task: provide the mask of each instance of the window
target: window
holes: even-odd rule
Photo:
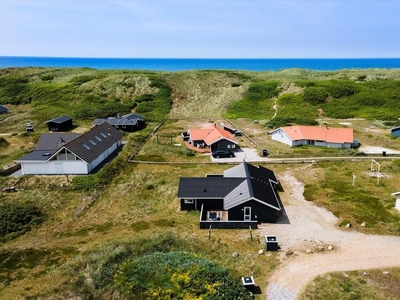
[[[98,141],[102,141],[100,137],[96,136],[95,137]]]
[[[126,129],[126,125],[122,125],[122,128],[125,129]]]
[[[92,149],[85,143],[81,145],[88,150]]]
[[[184,199],[184,204],[193,204],[194,203],[194,199]]]
[[[228,144],[227,147],[228,149],[232,146]]]
[[[99,133],[105,138],[107,138],[107,137],[103,132]]]
[[[89,142],[94,145],[96,145],[96,143],[91,139],[90,138]]]
[[[234,143],[232,146],[232,149],[235,148],[236,145]]]

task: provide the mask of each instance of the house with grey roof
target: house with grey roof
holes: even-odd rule
[[[60,131],[66,131],[72,128],[73,126],[72,117],[68,116],[61,116],[47,121],[44,123],[48,126],[48,130],[53,132]]]
[[[275,223],[282,208],[281,202],[276,191],[279,182],[273,171],[261,166],[254,166],[244,162],[226,170],[220,175],[208,175],[205,177],[181,177],[179,183],[178,193],[181,203],[181,210],[200,210],[200,228],[204,229],[209,228],[240,228],[257,228],[257,224],[261,222],[270,223]]]
[[[0,105],[0,114],[4,114],[8,113],[9,109],[6,107],[2,105]]]
[[[133,132],[143,127],[145,123],[145,118],[142,116],[132,113],[121,116],[114,117],[110,117],[106,119],[98,118],[100,119],[95,119],[93,123],[94,126],[99,125],[104,123],[108,123],[109,124],[115,128],[126,132]]]
[[[35,149],[26,155],[15,161],[21,164],[21,169],[23,174],[43,174],[47,175],[76,174],[89,174],[101,163],[115,151],[117,150],[122,143],[123,134],[108,124],[106,123],[94,127],[88,132],[83,134],[77,133],[46,133],[42,134]]]

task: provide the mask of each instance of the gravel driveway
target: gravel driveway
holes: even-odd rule
[[[272,300],[279,299],[286,300],[295,299],[302,286],[318,275],[334,271],[360,270],[400,266],[400,237],[369,235],[353,231],[352,228],[344,228],[340,231],[335,225],[337,221],[336,217],[325,209],[316,206],[311,202],[306,201],[303,196],[304,187],[289,170],[277,176],[286,192],[280,193],[285,210],[284,214],[277,224],[264,224],[259,227],[262,235],[276,235],[281,251],[280,255],[281,265],[274,273],[267,288],[267,299]],[[286,251],[290,249],[295,253],[287,256]],[[327,250],[329,244],[333,247],[332,251]],[[318,250],[318,246],[323,246],[324,250]],[[307,249],[311,250],[311,253],[306,253]]]

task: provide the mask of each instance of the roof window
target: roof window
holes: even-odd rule
[[[100,137],[96,136],[95,137],[98,141],[102,141]]]
[[[88,150],[92,150],[91,149],[85,142],[84,144],[81,145]]]
[[[102,131],[100,134],[105,138],[107,138],[106,133],[105,135]]]
[[[94,145],[96,145],[96,143],[91,139],[90,138],[89,142]]]

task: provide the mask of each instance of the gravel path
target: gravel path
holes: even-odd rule
[[[285,208],[284,214],[277,224],[265,224],[260,226],[262,236],[267,235],[276,235],[282,251],[280,255],[281,265],[274,273],[267,288],[267,299],[272,300],[280,299],[285,300],[296,299],[296,296],[304,285],[318,275],[334,271],[359,270],[400,266],[400,237],[369,235],[353,231],[350,227],[340,231],[335,225],[337,221],[336,217],[325,209],[316,206],[311,202],[306,201],[303,196],[304,187],[289,171],[279,177],[286,192],[280,194]],[[284,253],[290,249],[295,253],[288,256]],[[329,245],[333,247],[332,251],[327,250]],[[325,247],[322,251],[318,250],[319,246]],[[307,249],[313,251],[307,254]]]

